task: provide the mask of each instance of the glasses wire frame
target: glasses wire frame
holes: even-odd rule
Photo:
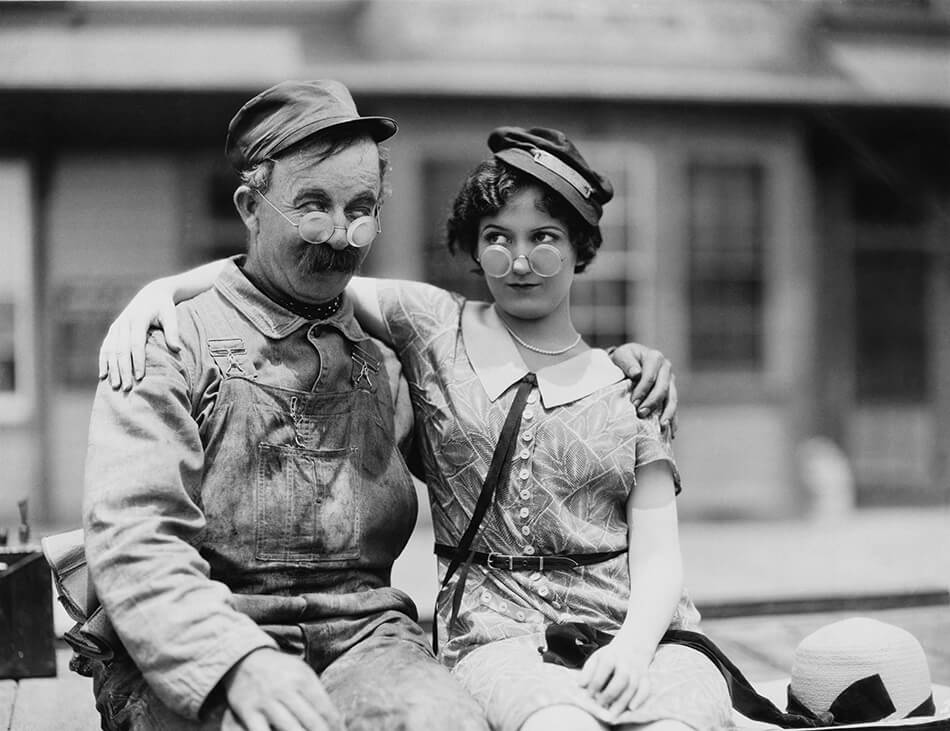
[[[346,226],[338,226],[333,223],[328,213],[316,211],[302,215],[298,222],[294,221],[264,195],[262,191],[256,190],[262,199],[275,211],[294,227],[298,229],[298,233],[303,240],[311,244],[322,244],[328,242],[337,230],[344,231],[347,243],[356,248],[362,248],[370,245],[381,231],[381,225],[380,206],[376,205],[373,215],[361,216],[353,220]],[[370,223],[374,223],[375,232],[372,237],[362,242],[355,240],[355,234],[358,229]],[[310,221],[319,222],[321,231],[327,231],[324,238],[309,236],[304,232],[304,225]]]
[[[527,255],[522,254],[514,258],[508,248],[497,244],[493,244],[486,247],[482,252],[478,261],[486,275],[496,278],[506,277],[512,270],[515,262],[521,258],[525,258],[530,270],[538,276],[544,278],[549,278],[558,274],[562,269],[564,257],[558,249],[550,244],[537,244]]]

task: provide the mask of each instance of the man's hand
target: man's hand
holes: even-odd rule
[[[145,344],[150,327],[158,327],[164,330],[166,342],[170,350],[177,352],[181,347],[178,332],[178,324],[172,292],[164,280],[156,280],[144,286],[133,298],[112,323],[100,348],[98,361],[100,379],[108,378],[113,390],[130,390],[135,381],[141,380],[145,372]]]
[[[264,648],[253,651],[233,667],[222,680],[230,710],[225,714],[222,730],[271,731],[344,731],[343,721],[313,670],[300,659],[270,648]]]
[[[581,670],[580,685],[586,689],[597,702],[615,716],[629,709],[635,709],[646,699],[649,693],[648,671],[649,661],[645,658],[630,651],[621,643],[614,641],[592,653]]]
[[[670,361],[659,351],[636,343],[627,343],[616,348],[611,356],[615,364],[622,369],[629,379],[636,384],[630,398],[641,417],[647,417],[661,408],[660,425],[664,431],[669,429],[671,438],[675,434],[678,399],[675,379]]]

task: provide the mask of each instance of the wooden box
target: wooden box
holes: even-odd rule
[[[0,678],[7,679],[56,676],[56,665],[53,624],[52,583],[49,567],[40,550],[32,550],[28,545],[13,548],[0,549]]]

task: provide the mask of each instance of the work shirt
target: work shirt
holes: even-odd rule
[[[501,481],[472,547],[477,551],[516,555],[546,555],[609,552],[628,548],[626,501],[636,485],[636,468],[658,460],[670,464],[677,493],[680,487],[669,439],[659,428],[658,418],[640,419],[630,401],[629,383],[603,350],[593,349],[538,371],[519,423],[510,471]],[[457,546],[470,521],[518,383],[529,371],[492,305],[471,301],[425,284],[377,280],[379,308],[389,332],[389,337],[406,370],[421,434],[421,445],[437,543]],[[551,623],[584,622],[606,632],[616,633],[627,613],[630,583],[628,555],[624,553],[608,560],[572,570],[504,571],[472,564],[452,636],[446,630],[457,575],[440,595],[438,613],[441,659],[451,666],[476,647],[497,640],[542,632]],[[671,628],[697,628],[699,615],[685,592],[675,610]],[[450,559],[439,558],[439,573],[442,578]]]
[[[416,492],[397,446],[407,441],[412,421],[405,383],[393,354],[368,337],[354,320],[350,301],[329,319],[310,322],[278,306],[252,285],[234,262],[229,262],[212,289],[178,306],[182,350],[170,353],[160,331],[151,332],[146,349],[146,376],[129,392],[113,391],[105,381],[98,388],[90,426],[84,511],[87,558],[97,592],[127,651],[158,696],[175,712],[193,719],[222,676],[247,653],[265,646],[300,652],[318,672],[382,623],[416,618],[415,608],[408,596],[390,587],[391,565],[406,544],[417,514]]]

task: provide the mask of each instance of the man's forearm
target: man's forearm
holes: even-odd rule
[[[274,644],[250,619],[230,608],[228,587],[210,580],[208,566],[190,542],[204,526],[204,517],[189,495],[196,494],[203,470],[203,454],[197,428],[188,408],[187,386],[182,372],[169,358],[150,352],[151,374],[131,393],[115,392],[105,383],[100,385],[92,415],[87,459],[84,522],[89,570],[97,592],[122,642],[158,696],[179,714],[195,718],[206,697],[231,666],[251,650]]]

